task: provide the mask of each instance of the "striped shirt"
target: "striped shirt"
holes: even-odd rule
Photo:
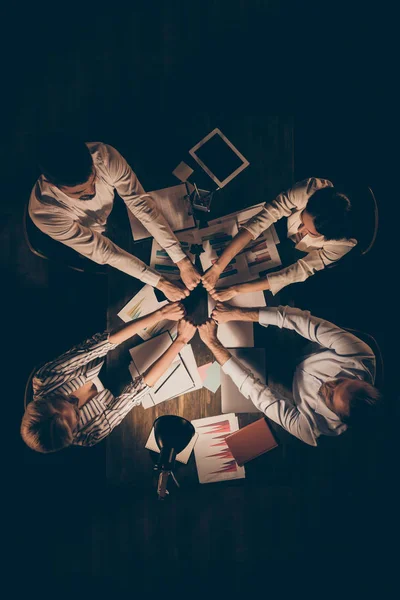
[[[108,342],[109,333],[97,334],[71,349],[56,359],[42,366],[36,373],[32,381],[33,389],[33,401],[40,399],[50,399],[61,396],[69,397],[87,382],[96,379],[104,363],[106,354],[118,345]],[[140,405],[142,397],[149,391],[141,375],[126,386],[117,398],[107,389],[102,390],[84,404],[79,410],[79,420],[74,436],[73,445],[92,446],[104,439],[118,425],[134,406]]]

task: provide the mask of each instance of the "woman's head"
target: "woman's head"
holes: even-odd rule
[[[57,396],[50,400],[40,399],[32,401],[27,407],[22,420],[21,427],[21,434],[24,441],[31,449],[43,453],[48,453],[60,450],[72,444],[74,436],[74,432],[77,426],[79,418],[79,411],[77,406],[63,396]]]

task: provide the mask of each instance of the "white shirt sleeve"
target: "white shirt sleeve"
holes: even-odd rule
[[[322,248],[312,251],[291,265],[279,271],[269,274],[267,277],[270,287],[270,291],[274,295],[287,285],[298,282],[302,282],[315,273],[322,270],[327,266],[334,263],[345,255],[354,247],[355,243],[343,239],[343,244],[336,242],[331,242],[327,241]]]
[[[278,195],[272,202],[265,204],[263,210],[241,227],[252,233],[251,234],[254,240],[273,223],[285,216],[288,217],[293,212],[305,206],[309,197],[317,190],[326,187],[332,187],[332,183],[327,180],[315,178],[310,178],[297,183],[290,189]]]
[[[270,308],[260,309],[259,314],[259,323],[264,326],[274,325],[280,328],[291,329],[303,337],[324,347],[334,351],[338,356],[345,357],[356,357],[360,359],[367,359],[375,361],[374,354],[370,347],[365,343],[354,335],[344,330],[330,322],[311,315],[309,311],[304,311],[296,308],[285,306],[280,306],[276,308]]]
[[[272,392],[270,388],[258,379],[236,359],[233,357],[223,365],[223,371],[229,375],[242,394],[253,402],[253,404],[269,418],[281,426],[290,433],[309,445],[316,446],[316,441],[317,437],[313,430],[312,425],[307,416],[299,411],[297,407],[292,401]]]
[[[64,212],[53,207],[51,211],[36,211],[31,217],[37,227],[47,235],[73,249],[89,259],[99,264],[109,265],[122,271],[154,287],[158,284],[160,277],[158,273],[149,267],[141,260],[122,249],[106,237],[68,217],[68,215]]]
[[[114,186],[119,195],[124,201],[127,207],[140,222],[144,225],[151,235],[155,238],[162,248],[166,250],[171,258],[176,263],[187,256],[183,251],[180,244],[163,215],[159,211],[155,203],[149,194],[145,192],[137,177],[126,161],[116,149],[111,146],[104,144],[106,151],[104,159]]]

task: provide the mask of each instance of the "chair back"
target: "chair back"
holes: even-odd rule
[[[357,249],[357,254],[363,256],[370,252],[374,245],[377,236],[379,223],[379,215],[378,206],[375,195],[370,187],[365,185],[358,185],[352,184],[343,186],[343,191],[349,198],[352,204],[353,224],[353,236],[358,240]]]

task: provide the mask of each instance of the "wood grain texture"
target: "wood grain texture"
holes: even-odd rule
[[[265,118],[261,120],[249,117],[221,128],[228,136],[233,138],[238,147],[251,162],[250,166],[217,195],[210,219],[259,202],[291,184],[293,177],[292,167],[293,143],[292,119]],[[137,406],[112,433],[107,441],[107,481],[115,485],[134,484],[141,487],[151,486],[153,477],[153,462],[150,454],[144,447],[155,419],[163,414],[176,414],[192,420],[221,414],[220,388],[215,394],[204,388],[168,401],[149,409]],[[142,283],[110,268],[107,324],[109,329],[122,325],[117,313],[142,287]],[[109,236],[125,249],[143,260],[148,264],[151,250],[151,240],[134,244],[123,204],[117,201],[108,228]],[[141,342],[139,338],[125,343],[109,354],[107,358],[107,383],[117,393],[129,379],[128,366],[130,358],[128,348]],[[188,313],[196,323],[202,323],[207,316],[207,294],[200,285],[185,302]],[[198,366],[213,360],[212,353],[203,345],[197,332],[191,343]],[[186,468],[178,468],[180,478],[185,485],[194,485],[198,480],[193,454]],[[257,326],[256,344],[265,345],[266,331]],[[241,415],[242,425],[253,420],[258,416]],[[269,303],[278,304],[280,298],[270,295]],[[202,131],[197,134],[202,137],[206,132],[206,120]],[[281,169],[275,169],[278,163]]]

